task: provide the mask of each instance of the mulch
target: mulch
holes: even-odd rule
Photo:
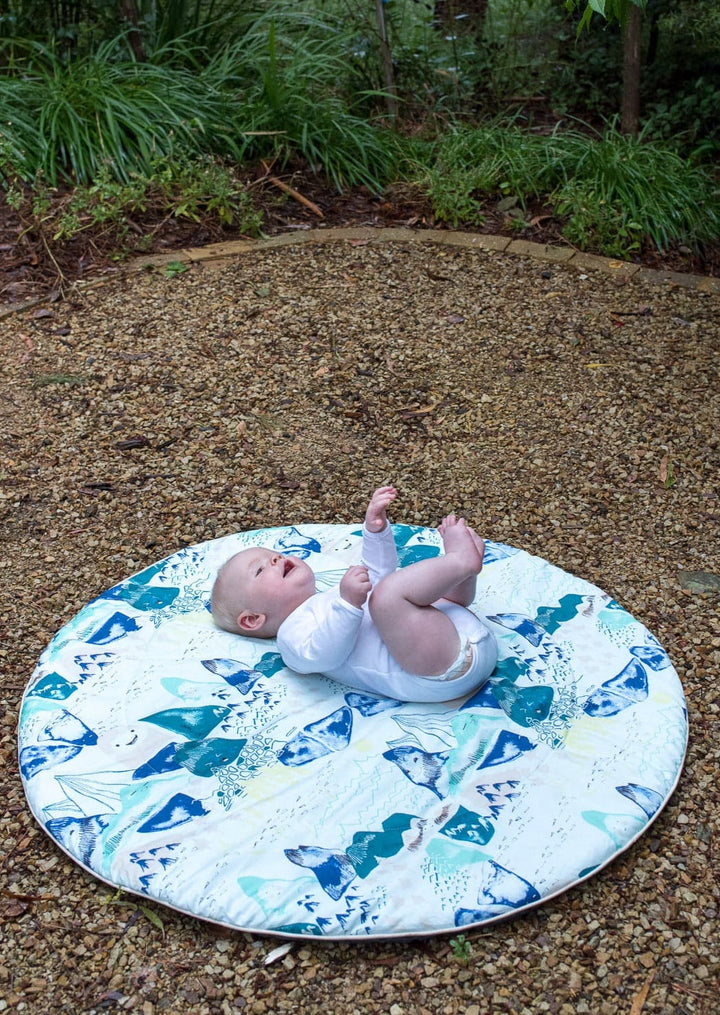
[[[684,572],[720,576],[720,297],[706,292],[607,276],[485,251],[417,245],[336,243],[256,250],[222,264],[194,264],[184,272],[142,271],[0,321],[0,510],[3,568],[0,709],[0,916],[0,1011],[211,1015],[354,1012],[364,1015],[481,1015],[492,1012],[612,1015],[712,1015],[720,969],[720,806],[719,696],[720,615],[710,576],[689,587]],[[399,486],[395,521],[431,524],[451,510],[467,515],[482,535],[530,550],[602,587],[648,626],[667,649],[685,686],[692,735],[679,788],[650,830],[607,869],[521,918],[467,933],[468,948],[454,948],[445,937],[406,941],[301,942],[271,963],[277,940],[228,931],[112,891],[71,862],[36,825],[25,804],[16,761],[16,722],[23,689],[48,641],[91,597],[180,547],[233,531],[296,521],[349,522],[359,517],[369,490],[387,480]],[[368,196],[356,196],[352,218],[385,214]],[[294,225],[305,212],[292,202],[274,211]],[[393,202],[407,222],[411,207]]]

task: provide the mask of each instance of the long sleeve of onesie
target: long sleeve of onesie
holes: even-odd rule
[[[337,670],[347,659],[354,647],[366,611],[359,609],[342,599],[336,588],[326,592],[317,593],[295,610],[281,625],[277,634],[278,648],[286,665],[298,673],[329,672]],[[384,576],[397,568],[397,555],[391,527],[387,523],[383,532],[371,533],[363,526],[362,562],[367,568],[373,586]]]
[[[363,618],[363,611],[346,602],[336,588],[312,596],[292,612],[280,626],[277,633],[278,648],[286,665],[300,673],[327,672],[335,669],[343,664],[352,650]]]
[[[385,528],[380,532],[375,533],[371,532],[363,525],[363,537],[361,562],[368,568],[370,580],[373,587],[383,577],[395,571],[398,565],[397,551],[390,523],[386,523]]]

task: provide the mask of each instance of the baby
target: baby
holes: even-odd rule
[[[497,646],[489,629],[467,608],[475,596],[476,578],[482,567],[484,543],[461,517],[446,515],[438,529],[446,551],[442,556],[420,560],[398,570],[397,554],[386,510],[396,496],[395,488],[387,485],[374,491],[366,512],[363,529],[362,564],[349,567],[336,589],[316,593],[313,571],[303,560],[260,547],[247,549],[236,554],[220,568],[212,592],[212,613],[216,623],[227,631],[258,638],[276,638],[284,664],[298,673],[321,673],[359,689],[405,701],[434,702],[452,699],[476,690],[490,676],[497,659]]]

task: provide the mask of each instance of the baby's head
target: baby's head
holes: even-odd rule
[[[286,556],[263,547],[254,547],[235,554],[219,569],[211,595],[211,607],[214,620],[222,629],[238,634],[261,638],[274,637],[281,623],[303,602],[315,593],[314,575],[310,567],[300,558]]]

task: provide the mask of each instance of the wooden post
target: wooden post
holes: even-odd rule
[[[641,41],[642,35],[642,8],[632,3],[624,35],[623,74],[621,118],[621,129],[623,133],[636,136],[639,130],[640,110]]]

